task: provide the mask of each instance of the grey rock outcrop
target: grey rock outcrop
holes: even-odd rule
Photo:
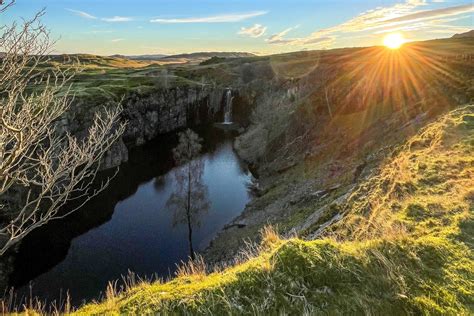
[[[161,134],[167,133],[184,127],[212,121],[217,119],[217,115],[221,109],[221,104],[223,89],[203,88],[175,87],[168,89],[159,89],[145,96],[136,94],[132,95],[124,101],[124,111],[122,117],[127,123],[127,127],[123,136],[125,143],[129,146],[138,146],[143,144]]]
[[[184,86],[182,87],[173,87],[168,89],[158,88],[145,94],[141,94],[137,92],[129,93],[122,102],[123,110],[120,120],[127,123],[125,132],[122,136],[105,155],[101,164],[101,169],[103,170],[115,167],[128,160],[128,150],[133,147],[142,145],[161,134],[172,132],[184,127],[197,125],[218,120],[221,114],[221,106],[224,89],[212,87],[197,87]],[[108,101],[101,103],[79,98],[73,102],[69,112],[56,124],[61,132],[68,132],[78,137],[83,137],[87,136],[87,130],[93,121],[94,115],[104,107],[118,106],[116,102]]]

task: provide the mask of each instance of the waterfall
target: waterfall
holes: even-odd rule
[[[224,124],[231,124],[232,122],[232,104],[233,100],[232,91],[231,89],[227,89],[226,91],[225,98],[224,117]]]

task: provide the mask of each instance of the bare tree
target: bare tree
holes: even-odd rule
[[[204,168],[203,161],[197,158],[201,150],[201,140],[197,134],[189,129],[179,134],[179,143],[173,151],[175,161],[182,166],[176,170],[174,175],[177,183],[176,190],[171,195],[167,202],[167,207],[174,212],[174,225],[185,223],[188,227],[188,235],[189,249],[191,260],[195,261],[195,255],[192,238],[193,230],[193,225],[200,225],[199,219],[201,214],[208,211],[210,207],[210,203],[208,197],[208,191],[206,186],[202,181],[202,176]]]
[[[33,230],[54,219],[63,217],[77,209],[99,192],[109,183],[105,181],[97,190],[92,190],[90,186],[99,168],[102,156],[120,136],[124,130],[124,124],[117,124],[120,107],[113,110],[103,108],[100,114],[96,114],[86,136],[79,138],[59,129],[59,122],[73,101],[69,82],[78,68],[53,67],[47,60],[53,44],[46,29],[40,22],[43,11],[30,20],[8,26],[0,26],[0,256]],[[65,212],[59,210],[70,200],[79,200],[78,206]],[[0,16],[5,10],[0,8]]]

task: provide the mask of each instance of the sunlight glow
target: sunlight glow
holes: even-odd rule
[[[447,58],[452,58],[452,53],[440,48],[433,49],[428,45],[421,43],[411,43],[397,50],[386,47],[371,47],[354,51],[347,56],[333,59],[337,62],[347,66],[344,76],[336,77],[326,88],[332,101],[337,100],[341,104],[338,113],[332,113],[334,126],[340,126],[346,118],[341,118],[350,113],[358,113],[356,119],[350,121],[350,127],[356,134],[370,128],[380,117],[381,113],[391,113],[398,110],[409,120],[410,116],[406,111],[408,104],[417,104],[419,111],[436,108],[447,108],[450,103],[450,96],[442,90],[429,88],[434,81],[447,86],[451,84],[460,85],[463,81],[453,70],[451,65],[446,62]],[[463,46],[458,44],[460,50]]]
[[[391,49],[397,49],[401,47],[406,41],[402,34],[400,33],[393,33],[388,35],[384,38],[383,43],[385,46]]]

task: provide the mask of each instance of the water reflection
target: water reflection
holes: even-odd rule
[[[204,184],[202,179],[204,168],[204,161],[199,156],[202,146],[201,144],[202,140],[196,133],[189,129],[179,134],[179,143],[173,150],[174,160],[181,166],[174,170],[175,189],[168,199],[166,207],[173,212],[173,226],[175,227],[181,224],[186,224],[188,228],[188,233],[189,255],[192,260],[195,260],[195,254],[193,244],[193,226],[200,226],[200,217],[209,211],[211,204],[208,195],[208,187]]]
[[[160,277],[167,277],[175,271],[175,263],[188,259],[189,253],[188,226],[166,205],[172,195],[180,190],[176,176],[186,165],[176,167],[173,161],[172,150],[178,144],[175,135],[157,141],[131,153],[129,163],[123,166],[109,188],[83,210],[61,221],[54,222],[30,235],[21,246],[15,261],[15,270],[11,276],[11,285],[18,287],[33,281],[33,293],[43,299],[53,299],[59,296],[60,289],[68,289],[75,305],[86,299],[97,298],[105,288],[108,281],[119,278],[130,270],[142,276],[156,274]],[[208,130],[199,133],[204,138],[202,154],[194,161],[202,167],[197,178],[205,188],[209,206],[206,212],[198,212],[192,220],[201,224],[192,226],[192,239],[195,252],[203,250],[219,230],[242,211],[249,199],[248,185],[252,177],[232,150],[232,136],[213,130]]]

